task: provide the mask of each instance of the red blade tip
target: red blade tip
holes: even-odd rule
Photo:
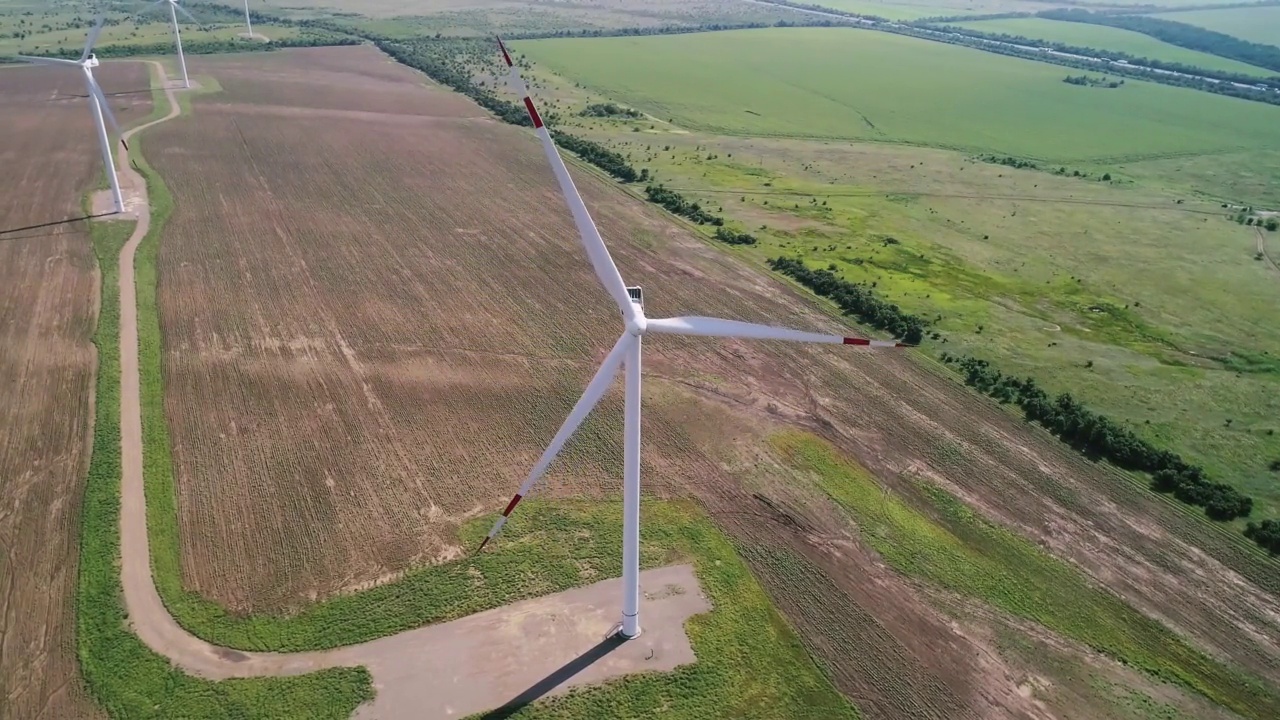
[[[487,544],[491,538],[486,537],[477,549],[476,552],[477,553],[481,552]]]
[[[861,338],[845,337],[842,344],[849,345],[869,345],[870,341],[866,339]]]

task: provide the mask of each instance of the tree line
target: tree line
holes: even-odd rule
[[[1095,13],[1079,9],[1054,9],[1037,13],[1038,17],[1049,19],[1114,27],[1140,33],[1177,46],[1235,60],[1276,72],[1280,72],[1280,47],[1247,41],[1233,36],[1192,25],[1148,16],[1123,14],[1117,15]]]
[[[723,226],[723,219],[710,213],[701,207],[699,203],[689,201],[677,192],[669,189],[662,185],[649,185],[644,189],[648,200],[663,207],[671,213],[684,217],[700,225],[707,224],[718,226]]]
[[[944,352],[941,357],[944,363],[956,366],[963,374],[965,383],[1002,403],[1017,403],[1028,419],[1036,422],[1076,449],[1092,457],[1102,458],[1123,469],[1148,473],[1151,477],[1151,488],[1157,492],[1171,494],[1180,501],[1203,508],[1209,518],[1220,521],[1249,517],[1253,508],[1253,499],[1225,484],[1211,481],[1202,467],[1190,463],[1174,452],[1158,448],[1138,436],[1127,427],[1089,409],[1065,392],[1053,398],[1030,377],[1023,379],[1004,374],[987,361],[969,356],[954,355]],[[1258,544],[1270,549],[1259,537],[1280,539],[1280,535],[1259,529],[1245,533]],[[1264,521],[1263,525],[1280,531],[1280,525],[1273,521]]]
[[[820,296],[833,300],[845,315],[856,317],[860,322],[887,332],[909,344],[921,343],[928,322],[921,317],[904,312],[898,306],[883,299],[868,285],[848,281],[825,269],[812,269],[806,266],[802,260],[796,258],[779,257],[766,261],[770,268],[795,280]]]
[[[467,67],[459,60],[462,41],[420,39],[405,41],[379,37],[373,41],[377,47],[397,61],[422,72],[437,81],[468,97],[506,123],[531,128],[532,123],[525,108],[500,97],[490,90],[476,85]],[[643,182],[649,179],[648,169],[638,171],[621,155],[596,142],[566,132],[550,130],[555,143],[623,182]]]
[[[757,238],[750,234],[743,232],[738,232],[722,226],[717,228],[714,235],[716,239],[727,244],[734,245],[755,245],[757,242]]]

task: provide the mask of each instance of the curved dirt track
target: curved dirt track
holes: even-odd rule
[[[334,667],[366,666],[372,674],[378,698],[356,711],[359,718],[411,718],[464,716],[499,706],[537,686],[546,694],[546,675],[600,643],[601,636],[613,623],[619,594],[615,579],[494,609],[445,623],[429,625],[356,645],[321,651],[290,653],[243,652],[213,645],[187,632],[171,616],[158,593],[151,571],[144,490],[137,311],[134,265],[136,250],[151,228],[145,181],[129,162],[128,151],[121,148],[117,162],[138,223],[119,256],[122,486],[121,525],[122,585],[130,627],[145,645],[187,673],[212,680],[252,677],[297,675]],[[556,686],[602,681],[626,673],[669,669],[695,660],[683,627],[689,616],[710,610],[690,566],[682,565],[644,571],[641,582],[650,587],[678,586],[682,592],[642,600],[646,632]],[[178,116],[181,111],[162,65],[153,62],[171,109],[164,117],[123,132],[123,139]],[[512,629],[520,635],[521,642],[509,642]]]

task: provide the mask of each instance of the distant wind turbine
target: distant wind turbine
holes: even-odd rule
[[[180,12],[199,26],[200,22],[175,0],[158,0],[143,10],[144,12],[163,5],[167,5],[170,13],[172,29],[184,85],[185,88],[191,88],[187,72],[177,17],[177,13]]]
[[[120,130],[104,94],[93,75],[92,69],[100,64],[92,51],[103,26],[104,18],[99,15],[94,26],[88,35],[80,60],[70,60],[47,57],[25,56],[21,55],[17,57],[29,63],[47,65],[66,65],[79,67],[83,72],[87,95],[92,109],[105,168],[113,198],[116,213],[124,213],[124,203],[114,163],[111,144],[104,121],[104,116],[110,123],[116,134],[120,136]],[[127,147],[122,137],[121,142]]]
[[[639,635],[639,531],[641,444],[641,338],[650,333],[885,347],[904,347],[904,343],[819,334],[717,318],[691,316],[649,320],[645,317],[642,288],[626,286],[563,162],[505,46],[497,40],[509,70],[511,86],[520,94],[576,225],[586,253],[599,279],[620,309],[625,328],[570,413],[479,548],[495,538],[518,503],[530,492],[566,443],[606,393],[619,370],[625,365],[623,523],[623,602],[621,636],[628,639]]]
[[[249,7],[249,0],[245,0],[244,4],[246,25],[247,29],[247,37],[251,40],[254,36],[251,23]]]

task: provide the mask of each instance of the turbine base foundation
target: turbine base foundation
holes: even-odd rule
[[[121,177],[122,185],[121,190],[124,202],[123,212],[117,212],[111,191],[107,189],[95,191],[91,198],[91,214],[95,220],[136,220],[140,213],[148,206],[145,195],[124,185],[124,178]]]
[[[641,573],[642,586],[649,589],[640,602],[646,629],[641,639],[625,641],[610,630],[617,627],[617,601],[622,582],[616,578],[541,598],[528,600],[435,626],[430,626],[367,643],[351,664],[367,664],[379,695],[352,716],[357,720],[428,720],[461,717],[492,710],[496,716],[576,686],[595,684],[633,673],[670,670],[696,661],[685,627],[688,618],[711,610],[690,565],[655,568]],[[432,652],[413,654],[414,662],[404,664],[405,653],[394,652],[397,643],[432,648]],[[386,663],[380,663],[377,646],[386,645]]]

